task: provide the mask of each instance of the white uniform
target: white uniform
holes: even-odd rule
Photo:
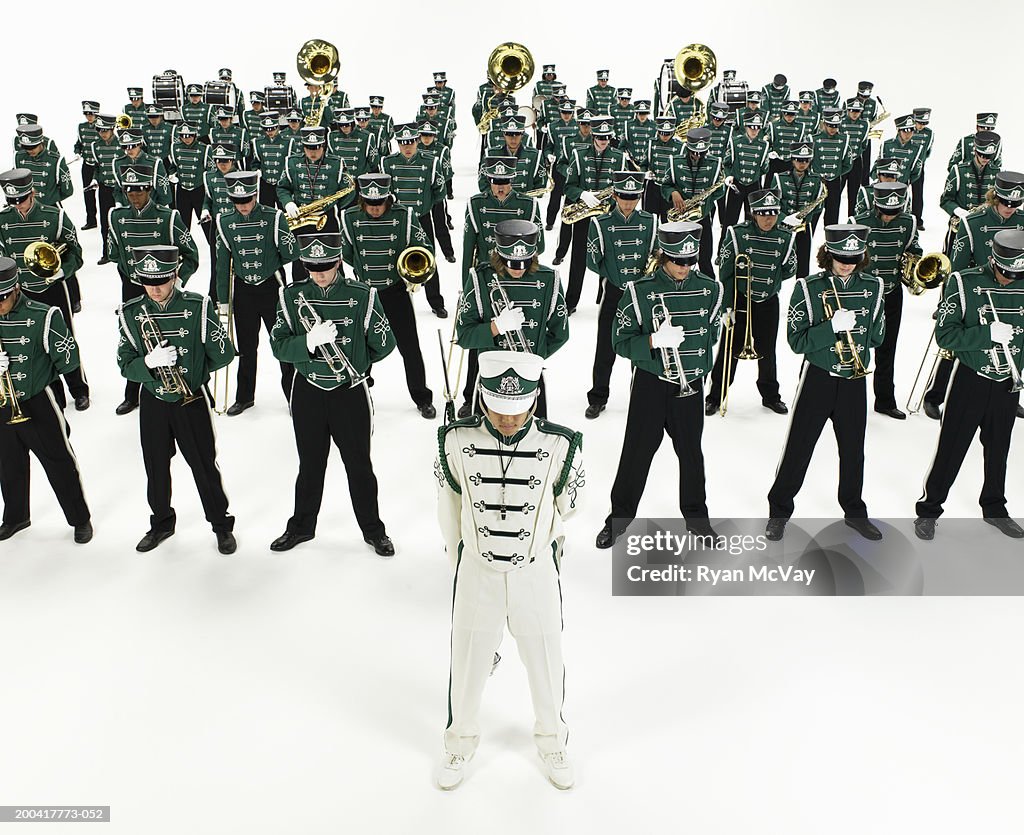
[[[507,622],[527,670],[536,719],[533,736],[541,754],[564,750],[568,731],[561,717],[564,672],[561,649],[561,597],[559,569],[564,537],[562,522],[579,507],[584,478],[580,433],[534,418],[509,443],[482,418],[476,415],[440,429],[440,455],[435,468],[439,484],[439,520],[450,558],[455,563],[449,697],[449,723],[445,732],[446,751],[470,758],[479,743],[478,715],[482,693]]]

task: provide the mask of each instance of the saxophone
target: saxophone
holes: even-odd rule
[[[574,224],[590,217],[603,216],[611,211],[613,195],[613,186],[609,186],[594,193],[595,197],[601,202],[593,208],[588,207],[582,200],[565,206],[562,210],[561,217],[562,222],[566,224]]]
[[[333,194],[322,197],[300,207],[298,217],[287,219],[288,230],[292,231],[310,225],[314,225],[317,231],[322,230],[327,220],[325,209],[356,189],[355,181],[351,175],[344,173],[348,183],[341,189]]]
[[[787,225],[784,221],[781,225],[783,229],[798,234],[806,230],[807,225],[805,219],[809,214],[826,201],[828,194],[828,187],[823,182],[821,194],[814,200],[795,213],[801,223],[794,226]]]
[[[699,222],[702,218],[704,201],[712,194],[724,185],[726,178],[724,174],[716,182],[706,189],[689,198],[685,199],[681,209],[672,209],[667,212],[668,222],[689,221]]]

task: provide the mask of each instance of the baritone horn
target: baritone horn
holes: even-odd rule
[[[943,253],[935,252],[920,256],[908,253],[904,256],[901,272],[901,281],[912,295],[920,295],[930,289],[941,286],[952,271],[949,258]]]
[[[427,248],[420,246],[409,246],[400,253],[396,265],[397,271],[406,283],[407,291],[411,293],[415,292],[432,277],[436,269],[436,261],[434,255]]]
[[[131,116],[125,113],[121,113],[115,118],[115,123],[117,130],[122,131],[131,129],[133,125],[133,120]]]
[[[45,280],[47,284],[52,283],[61,269],[62,263],[61,257],[66,251],[68,245],[62,244],[55,246],[47,241],[34,241],[27,246],[23,254],[24,262],[27,269],[34,275]]]
[[[495,89],[505,94],[514,92],[526,86],[534,74],[535,64],[533,56],[524,45],[513,42],[505,42],[497,46],[490,54],[487,64],[487,78]],[[488,99],[486,108],[477,127],[481,134],[486,134],[489,130],[491,121],[499,116],[498,110],[493,105],[496,94]]]
[[[334,92],[334,83],[339,71],[339,52],[332,43],[321,39],[310,39],[303,44],[296,56],[297,72],[306,84],[320,85],[320,90],[312,99],[309,113],[305,118],[305,125],[310,126],[319,126],[326,102]]]

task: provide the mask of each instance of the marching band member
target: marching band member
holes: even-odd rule
[[[131,118],[133,126],[141,126],[145,116],[145,108],[143,102],[143,88],[139,87],[127,87],[127,94],[130,102],[122,107],[122,112]]]
[[[596,115],[609,115],[615,96],[615,88],[609,85],[609,72],[606,68],[596,72],[596,84],[587,89],[586,108]]]
[[[765,536],[774,542],[781,539],[794,509],[794,498],[800,490],[816,444],[827,421],[833,422],[839,453],[839,501],[845,515],[844,522],[867,539],[878,540],[883,535],[868,518],[867,508],[862,498],[866,420],[866,389],[864,373],[870,361],[870,349],[881,344],[885,336],[884,281],[866,271],[870,261],[867,251],[868,228],[861,225],[826,225],[826,241],[818,251],[819,273],[796,281],[787,316],[789,347],[805,356],[785,446],[768,497],[770,514]]]
[[[170,187],[163,161],[143,151],[143,138],[141,130],[133,129],[121,131],[119,141],[124,154],[114,159],[112,165],[113,176],[117,186],[115,198],[119,206],[127,206],[129,202],[126,195],[127,186],[132,183],[130,171],[137,173],[143,166],[152,172],[151,198],[160,206],[172,206]]]
[[[592,115],[589,110],[584,109],[576,115],[575,119],[578,129],[576,133],[563,136],[554,166],[556,172],[560,172],[562,176],[561,191],[557,193],[560,202],[564,196],[565,180],[574,151],[592,147],[594,139],[592,132]],[[553,266],[559,266],[569,251],[575,233],[579,224],[568,224],[561,222],[559,229],[559,234]],[[548,217],[552,216],[551,204],[549,202]],[[558,217],[558,211],[556,206],[555,217]],[[566,199],[565,204],[571,202]]]
[[[396,202],[391,190],[392,178],[386,174],[366,174],[358,177],[359,198],[357,205],[345,210],[341,215],[342,259],[353,267],[355,278],[376,290],[403,360],[407,386],[411,397],[421,415],[428,420],[436,417],[436,410],[432,403],[432,391],[427,387],[425,371],[410,294],[397,270],[397,264],[402,252],[409,246],[430,247],[430,241],[420,226],[413,208]]]
[[[830,77],[824,79],[821,86],[814,93],[816,108],[820,111],[827,107],[832,108],[837,108],[840,100],[840,94],[837,88],[837,83],[836,79]]]
[[[651,102],[647,100],[637,100],[632,106],[632,117],[625,123],[622,137],[622,144],[638,167],[642,169],[647,167],[648,161],[644,155],[650,140],[654,139],[657,132],[656,123],[650,118],[651,110]]]
[[[731,111],[727,103],[719,101],[712,101],[708,108],[708,120],[704,126],[712,133],[709,142],[709,155],[724,160],[727,149],[731,141],[735,128],[730,122]],[[724,230],[725,210],[727,190],[723,190],[715,203],[719,219],[720,228]]]
[[[86,212],[86,222],[83,226],[82,230],[89,230],[97,227],[97,207],[95,190],[87,188],[94,181],[95,169],[89,159],[88,148],[96,138],[96,121],[100,108],[99,101],[82,101],[82,113],[85,119],[77,125],[77,138],[73,149],[74,153],[82,157],[81,172],[81,180]]]
[[[249,137],[253,140],[261,133],[262,123],[266,101],[266,95],[264,91],[254,90],[249,93],[251,109],[244,111],[241,123],[244,126]]]
[[[355,110],[351,108],[341,108],[334,114],[334,124],[337,128],[328,135],[328,152],[343,159],[345,170],[353,177],[376,171],[378,167],[378,158],[375,133],[356,127]],[[344,205],[339,205],[339,209],[346,206],[355,200],[354,196]]]
[[[632,361],[634,369],[626,426],[616,478],[611,489],[611,511],[596,539],[597,548],[610,548],[634,519],[654,456],[667,431],[679,461],[679,505],[688,529],[698,535],[716,536],[708,520],[705,488],[704,457],[701,447],[704,419],[702,400],[703,381],[711,368],[713,346],[718,337],[723,291],[720,283],[696,270],[702,226],[694,223],[679,222],[660,225],[658,232],[659,253],[655,274],[626,284],[618,307],[612,340],[616,353]]]
[[[913,114],[907,114],[896,119],[897,136],[884,141],[880,150],[880,156],[899,159],[902,166],[903,181],[909,185],[920,179],[924,167],[923,147],[912,140],[916,129]],[[867,177],[865,173],[865,182]]]
[[[902,317],[904,290],[901,276],[904,259],[909,254],[921,256],[923,251],[918,241],[918,230],[916,217],[906,211],[908,186],[904,183],[876,183],[874,187],[874,210],[854,217],[850,222],[868,227],[867,248],[872,264],[872,272],[884,281],[884,299],[885,336],[875,353],[875,373],[873,377],[874,411],[898,420],[906,420],[906,413],[897,407],[894,384],[896,346]]]
[[[454,174],[449,146],[439,138],[437,125],[428,119],[419,124],[419,140],[418,149],[421,153],[434,156],[438,161],[442,179],[445,185],[445,198],[452,197],[452,181]],[[447,212],[447,200],[443,198],[434,203],[430,210],[431,220],[431,229],[448,263],[456,263],[450,232],[451,224]]]
[[[33,175],[28,169],[17,168],[0,174],[0,189],[4,193],[7,205],[0,211],[0,256],[14,259],[18,266],[18,291],[32,301],[59,308],[72,339],[75,335],[74,330],[71,299],[67,282],[76,275],[83,262],[82,251],[74,225],[63,209],[43,204],[34,194]],[[24,254],[27,247],[35,241],[44,241],[55,247],[64,246],[59,271],[49,279],[33,273],[25,263]],[[66,373],[66,382],[77,411],[88,409],[90,404],[90,389],[75,348],[76,360]],[[59,383],[53,388],[62,409],[65,405],[63,387]]]
[[[558,217],[564,194],[565,176],[568,160],[562,155],[563,141],[568,137],[580,135],[580,125],[575,117],[576,101],[565,97],[558,105],[558,120],[548,120],[546,127],[547,144],[545,150],[546,158],[553,180],[553,187],[547,204],[545,229],[551,232]],[[589,135],[585,141],[590,142]]]
[[[750,193],[759,188],[769,168],[769,143],[762,137],[763,115],[755,109],[742,119],[741,130],[733,134],[727,147],[724,165],[727,188],[723,222],[724,227],[733,226],[738,220],[742,206],[745,218],[750,219],[750,210],[747,198]]]
[[[89,542],[93,534],[90,511],[85,499],[76,457],[68,439],[70,432],[50,386],[61,375],[70,375],[79,363],[78,346],[59,309],[28,298],[19,289],[19,267],[12,258],[0,255],[0,375],[8,381],[0,384],[4,402],[0,407],[0,489],[4,504],[0,540],[6,540],[30,525],[30,451],[38,458],[68,522],[74,528],[74,542],[81,544]],[[18,411],[26,420],[17,421]]]
[[[668,209],[673,207],[672,201],[662,194],[670,169],[671,161],[678,156],[682,159],[686,152],[685,144],[674,135],[675,123],[671,115],[658,118],[654,135],[639,152],[639,158],[644,161],[640,164],[647,171],[643,204],[643,209],[665,222]]]
[[[289,150],[290,143],[280,130],[280,121],[278,113],[274,111],[265,111],[260,123],[260,131],[255,133],[252,144],[253,168],[260,172],[258,197],[261,204],[270,208],[280,208],[277,196],[277,187],[283,174]]]
[[[506,625],[515,639],[528,676],[535,717],[533,737],[548,778],[557,789],[569,789],[574,783],[574,772],[566,753],[568,730],[562,716],[564,676],[561,642],[562,620],[560,567],[565,548],[563,522],[579,508],[585,481],[580,432],[533,417],[543,362],[540,356],[527,352],[491,351],[480,355],[480,394],[485,413],[440,427],[435,474],[439,482],[438,515],[445,546],[454,568],[448,722],[444,734],[444,754],[434,773],[438,787],[449,791],[459,785],[480,741],[479,712],[484,688]]]
[[[793,143],[803,141],[806,134],[804,127],[796,118],[799,109],[798,102],[791,100],[781,103],[777,117],[768,123],[765,132],[765,138],[769,145],[769,171],[765,179],[765,188],[769,188],[772,179],[776,175],[790,170],[790,154]]]
[[[495,127],[503,133],[504,140],[501,146],[488,151],[488,156],[516,157],[516,171],[512,185],[514,190],[520,193],[544,188],[548,180],[548,173],[544,157],[536,148],[524,147],[523,142],[525,131],[525,120],[523,116],[515,115],[495,121]],[[487,178],[481,170],[478,180],[479,191],[486,190]]]
[[[693,128],[687,134],[685,146],[680,153],[670,158],[668,169],[662,181],[662,197],[674,210],[681,211],[685,202],[712,188],[721,179],[725,172],[722,159],[709,155],[711,132],[706,128]],[[699,203],[694,220],[702,226],[699,266],[702,273],[713,278],[715,274],[712,264],[713,260],[712,223],[717,198],[722,188],[716,188]]]
[[[719,252],[719,279],[723,285],[725,312],[722,325],[729,320],[734,328],[730,361],[730,379],[735,380],[739,352],[747,339],[746,330],[749,321],[754,349],[759,356],[757,386],[763,406],[778,414],[786,414],[789,410],[781,398],[776,368],[776,346],[779,322],[779,294],[785,281],[795,276],[797,266],[794,233],[778,226],[781,199],[771,190],[758,190],[748,195],[753,219],[727,228]],[[710,416],[720,410],[726,342],[723,334],[711,376],[712,383],[705,401],[705,415]],[[747,306],[748,291],[747,280],[736,275],[736,257],[741,254],[750,257],[750,278],[749,297],[752,305],[748,317]]]
[[[337,446],[346,470],[352,506],[364,539],[380,556],[391,557],[396,552],[379,516],[377,483],[370,456],[372,428],[372,404],[366,380],[371,364],[389,356],[396,344],[377,289],[357,280],[347,280],[339,271],[342,247],[341,234],[322,232],[300,236],[299,245],[309,278],[279,289],[277,316],[272,335],[272,350],[281,363],[294,365],[296,372],[289,402],[299,460],[294,509],[283,534],[270,545],[272,551],[283,552],[314,538],[323,495],[324,482],[331,440]]]
[[[1005,483],[1010,442],[1021,391],[1021,357],[1024,352],[1024,316],[1018,284],[1024,277],[1024,231],[1004,229],[994,234],[990,257],[978,266],[953,273],[946,281],[937,314],[936,339],[938,346],[955,352],[956,370],[946,399],[937,448],[920,498],[916,506],[915,534],[926,541],[934,538],[937,517],[943,513],[943,505],[977,432],[984,449],[984,481],[979,499],[985,521],[1010,538],[1024,538],[1024,530],[1007,513]]]
[[[819,130],[821,114],[817,106],[814,91],[806,90],[800,92],[798,99],[799,107],[795,119],[803,126],[805,137],[813,137]]]
[[[974,152],[975,141],[977,134],[984,132],[994,132],[997,125],[998,114],[993,112],[984,112],[976,114],[976,128],[974,134],[968,134],[960,139],[947,164],[947,171],[955,166],[970,161]],[[995,156],[995,161],[1001,166],[1002,159],[1000,147]]]
[[[616,354],[612,346],[612,334],[615,316],[626,282],[640,280],[657,243],[658,217],[637,208],[645,183],[643,172],[619,171],[613,173],[614,206],[609,213],[594,220],[590,227],[587,254],[587,267],[598,275],[601,285],[601,302],[598,316],[597,339],[592,376],[592,387],[587,395],[589,405],[585,412],[586,419],[596,419],[605,409],[609,396],[610,378]]]
[[[783,106],[790,98],[790,89],[787,78],[784,74],[780,73],[774,76],[773,80],[770,84],[766,84],[761,88],[762,100],[766,105],[766,117],[770,123],[780,118],[783,112]]]
[[[940,200],[940,206],[951,218],[946,240],[946,251],[949,255],[955,235],[955,227],[961,225],[973,210],[984,205],[988,192],[993,186],[1000,167],[997,161],[1001,140],[999,134],[983,131],[975,135],[971,160],[954,166],[949,171]],[[952,218],[960,218],[956,223]]]
[[[392,117],[383,110],[384,97],[377,95],[369,95],[370,115],[368,122],[369,128],[376,133],[378,152],[381,160],[391,153],[391,143],[395,134],[395,127]]]
[[[770,190],[780,195],[781,207],[780,211],[788,227],[796,228],[803,224],[804,228],[796,234],[794,246],[797,260],[796,277],[802,278],[809,274],[811,240],[818,221],[823,211],[823,207],[808,209],[817,200],[821,198],[825,187],[820,177],[809,172],[814,153],[814,146],[808,139],[794,144],[790,147],[791,168],[788,172],[775,175]],[[799,212],[804,212],[805,216],[801,222]]]
[[[859,189],[868,182],[868,176],[864,169],[864,165],[870,165],[870,156],[864,161],[864,150],[869,142],[868,135],[870,127],[869,120],[864,117],[864,103],[858,96],[846,100],[846,110],[841,122],[841,133],[849,138],[849,149],[851,160],[851,169],[845,176],[843,186],[847,194],[847,216],[853,216],[855,212],[855,202]]]
[[[102,113],[96,117],[96,138],[88,147],[87,158],[94,171],[94,182],[96,186],[102,244],[102,253],[97,265],[109,264],[107,245],[109,229],[108,222],[109,212],[115,205],[114,190],[118,187],[113,171],[114,160],[120,155],[120,144],[114,133],[114,117]],[[93,187],[91,182],[86,188]]]
[[[135,547],[140,553],[152,550],[175,532],[176,515],[171,503],[171,459],[177,446],[191,469],[206,516],[215,533],[220,554],[235,553],[234,517],[228,514],[228,500],[224,492],[216,459],[216,447],[210,407],[203,392],[212,372],[231,363],[236,351],[218,319],[209,298],[177,288],[179,252],[176,246],[148,245],[132,249],[134,279],[144,287],[144,294],[121,305],[118,311],[120,337],[116,361],[124,378],[142,386],[139,421],[142,451],[147,475],[147,496],[151,510],[150,529]]]
[[[244,125],[235,123],[233,111],[227,107],[221,107],[216,110],[216,124],[211,126],[208,138],[211,145],[233,146],[236,150],[239,167],[244,168],[251,154],[250,145],[250,136]]]
[[[210,259],[210,272],[209,295],[216,303],[217,299],[216,264],[216,228],[215,219],[222,214],[232,211],[233,207],[228,195],[226,175],[238,169],[238,149],[233,143],[223,142],[212,145],[210,155],[215,167],[203,173],[204,192],[203,207],[200,216],[200,224],[209,245]]]
[[[867,124],[874,120],[879,113],[885,109],[880,98],[872,95],[874,86],[871,81],[860,81],[858,84],[857,97],[863,105],[862,117]],[[866,184],[870,170],[871,152],[871,142],[869,136],[865,141],[861,156],[862,161],[861,166],[862,184]],[[879,155],[890,156],[882,150]],[[855,153],[856,149],[851,145],[851,152]]]
[[[58,206],[73,195],[73,186],[67,164],[62,155],[54,148],[47,150],[44,144],[43,129],[38,124],[24,127],[19,136],[19,148],[15,153],[14,168],[26,169],[32,172],[36,199],[44,205]]]
[[[236,329],[239,360],[235,401],[227,410],[227,415],[235,417],[254,405],[260,325],[261,321],[269,335],[275,325],[278,292],[285,283],[285,265],[297,257],[296,237],[289,229],[283,212],[257,203],[259,172],[230,172],[225,177],[228,195],[234,207],[232,211],[218,215],[216,221],[216,241],[217,299],[223,300],[218,306],[218,313],[226,319],[231,304]],[[281,385],[287,400],[291,388],[294,369],[289,363],[281,362]]]
[[[923,193],[925,169],[927,161],[930,157],[934,146],[934,132],[928,126],[931,114],[931,108],[914,108],[913,115],[915,132],[912,137],[913,142],[920,148],[921,174],[911,185],[912,191],[912,212],[918,220],[918,228],[923,232]]]
[[[503,220],[494,225],[494,245],[488,262],[478,264],[469,270],[457,316],[458,343],[463,348],[476,350],[479,362],[484,354],[494,349],[526,351],[547,359],[568,341],[568,318],[560,279],[557,270],[539,264],[537,256],[540,224],[525,220]],[[535,412],[538,417],[546,417],[546,400],[543,380],[540,380]]]
[[[898,182],[903,180],[903,163],[895,157],[877,157],[873,165],[869,185],[859,187],[853,217],[871,211],[874,200],[874,184],[886,182]]]
[[[628,149],[626,133],[628,123],[633,119],[632,94],[632,88],[622,87],[616,90],[616,101],[612,103],[609,109],[609,114],[613,120],[614,137],[613,142],[615,147],[621,146]]]
[[[183,105],[181,113],[183,122],[192,125],[196,130],[201,144],[209,145],[209,133],[211,126],[211,113],[212,107],[203,101],[203,87],[199,84],[189,84],[186,89],[187,100]]]
[[[172,136],[172,125],[164,120],[163,111],[159,106],[152,104],[146,107],[147,124],[140,126],[146,151],[152,158],[157,159],[166,164],[170,151]]]
[[[199,141],[197,127],[184,122],[179,128],[175,140],[171,146],[169,158],[169,180],[174,182],[174,207],[179,213],[186,229],[191,230],[193,216],[198,221],[201,215],[205,193],[204,184],[204,173],[211,168],[210,146]]]
[[[853,154],[849,137],[840,132],[842,118],[837,108],[825,108],[822,112],[822,128],[813,138],[813,156],[811,172],[821,179],[828,191],[824,212],[824,224],[829,225],[836,225],[839,217],[843,179],[849,174],[853,164]]]

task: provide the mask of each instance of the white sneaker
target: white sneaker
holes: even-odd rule
[[[446,751],[435,769],[435,781],[440,789],[448,791],[455,789],[460,785],[464,777],[464,769],[467,759],[461,755],[451,753]]]
[[[575,782],[574,770],[564,750],[544,754],[539,752],[544,763],[547,776],[551,783],[560,790],[566,790],[572,788]]]

